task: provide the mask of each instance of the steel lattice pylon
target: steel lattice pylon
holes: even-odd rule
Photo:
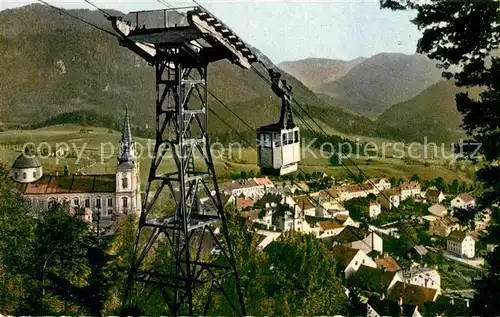
[[[249,69],[258,59],[239,37],[223,23],[201,6],[186,8],[133,12],[124,17],[108,17],[119,36],[119,42],[156,68],[156,141],[140,218],[133,259],[125,288],[124,308],[130,307],[137,289],[137,280],[149,285],[156,285],[155,291],[160,289],[171,315],[192,315],[201,311],[205,316],[209,310],[212,294],[218,290],[222,294],[220,298],[228,302],[233,311],[232,315],[246,315],[246,311],[218,186],[208,138],[207,67],[212,62],[226,59],[245,69]],[[214,262],[205,256],[204,239],[208,236],[221,253]],[[154,210],[163,194],[169,194],[173,202],[171,208],[164,207]],[[148,254],[156,250],[162,263],[151,265]],[[205,290],[203,305],[194,294],[197,290]],[[221,235],[215,233],[214,225],[220,223]],[[166,256],[159,252],[162,246],[169,250]],[[169,172],[164,169],[169,167],[173,167]],[[141,290],[139,297],[145,298]],[[202,194],[205,201],[199,200]]]
[[[235,266],[234,257],[223,211],[208,140],[207,121],[207,65],[202,64],[185,67],[182,62],[184,58],[183,52],[178,49],[170,49],[164,53],[164,59],[155,65],[156,75],[156,140],[142,212],[140,218],[134,261],[132,265],[125,296],[126,302],[130,297],[134,280],[155,284],[162,289],[165,300],[172,315],[186,314],[193,315],[193,290],[206,283],[210,285],[203,314],[207,313],[212,292],[218,289],[238,314],[245,315],[244,303]],[[142,269],[144,260],[157,240],[163,237],[172,250],[173,272],[165,273],[155,269]],[[175,212],[164,217],[151,218],[150,214],[158,199],[166,190],[170,193],[174,203]],[[201,259],[203,241],[206,235],[210,236],[220,249],[224,264],[216,264]],[[221,280],[231,274],[238,294],[231,299],[221,284]],[[177,171],[164,173],[159,170],[166,159],[173,159]],[[213,224],[221,222],[221,239],[214,232]],[[201,191],[210,201],[201,205],[199,197]],[[146,242],[142,248],[139,242],[145,234]],[[207,210],[206,206],[212,206],[213,210]]]

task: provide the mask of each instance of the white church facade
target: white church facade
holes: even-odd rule
[[[11,177],[16,183],[17,188],[27,201],[32,210],[40,210],[48,207],[50,201],[56,201],[64,205],[70,213],[81,213],[86,220],[91,220],[93,214],[99,213],[102,219],[111,219],[120,215],[139,214],[141,209],[141,193],[140,188],[139,165],[135,155],[135,148],[131,133],[128,111],[125,116],[117,161],[116,174],[84,175],[44,175],[42,166],[36,157],[25,154],[21,154],[12,165]]]

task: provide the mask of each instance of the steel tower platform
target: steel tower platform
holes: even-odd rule
[[[208,127],[207,68],[211,62],[226,59],[247,70],[257,59],[238,36],[214,16],[200,6],[194,7],[149,11],[133,12],[124,17],[109,17],[114,29],[120,36],[120,44],[136,53],[155,68],[156,84],[156,141],[140,218],[133,260],[127,282],[124,301],[127,308],[135,298],[147,296],[148,285],[156,284],[156,289],[160,289],[169,314],[174,316],[200,314],[207,315],[213,294],[218,291],[234,310],[234,315],[246,315],[244,301],[235,264],[233,251],[216,179],[213,160],[210,152]],[[168,245],[168,256],[162,259],[164,268],[148,264],[148,254],[155,251],[158,240]],[[206,237],[210,237],[221,251],[220,256],[214,262],[204,256],[203,245]],[[203,305],[193,301],[195,292],[201,288],[204,292]],[[159,204],[164,194],[170,196],[171,208]],[[136,294],[138,290],[135,281],[139,281],[144,293]],[[221,223],[221,234],[216,234],[214,225]],[[232,285],[229,292],[224,286],[228,284]],[[201,202],[201,195],[205,201]]]

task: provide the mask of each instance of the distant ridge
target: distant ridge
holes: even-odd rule
[[[295,77],[302,82],[309,88],[313,90],[327,83],[338,79],[347,74],[348,71],[361,62],[365,60],[365,57],[360,57],[349,61],[321,58],[310,58],[294,61],[287,61],[278,64],[278,67]]]
[[[328,95],[337,99],[352,111],[370,117],[377,116],[387,109],[390,105],[411,99],[421,92],[441,79],[441,71],[435,67],[436,62],[432,61],[426,57],[418,54],[408,55],[397,53],[380,53],[362,61],[350,69],[347,74],[340,78],[325,84],[315,89],[315,91]]]

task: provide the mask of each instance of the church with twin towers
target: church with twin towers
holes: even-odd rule
[[[115,174],[77,175],[66,174],[64,175],[44,174],[42,165],[36,156],[23,153],[14,161],[11,170],[11,177],[15,182],[15,187],[23,196],[33,211],[46,209],[51,201],[56,201],[60,203],[71,213],[79,213],[86,220],[91,222],[94,214],[99,213],[101,219],[116,219],[119,215],[140,214],[141,206],[141,196],[139,162],[136,156],[135,145],[131,131],[128,110],[126,110],[119,147]]]

